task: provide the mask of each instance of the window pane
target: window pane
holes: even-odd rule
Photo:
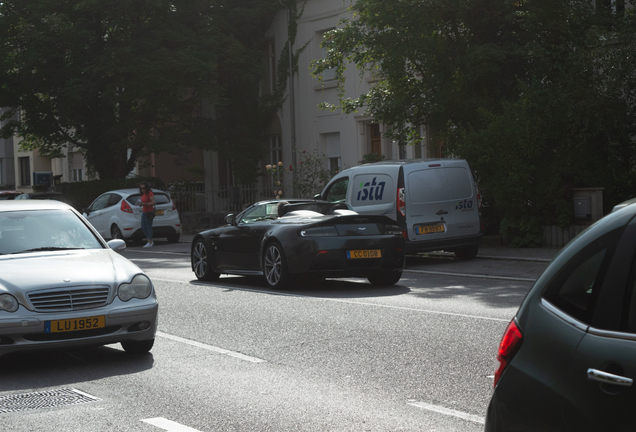
[[[584,248],[567,263],[545,290],[543,296],[555,306],[582,322],[591,323],[595,302],[601,289],[606,269],[615,246],[620,236],[620,232],[613,232],[597,240]]]

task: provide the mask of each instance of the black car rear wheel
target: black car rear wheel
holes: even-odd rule
[[[196,277],[200,280],[215,280],[219,278],[220,274],[216,272],[214,272],[210,264],[208,248],[203,239],[199,239],[192,248],[191,257],[192,267]]]
[[[278,289],[286,288],[289,282],[289,278],[287,266],[282,247],[279,242],[271,242],[266,248],[263,257],[263,265],[265,280],[270,287]]]
[[[373,285],[381,286],[392,285],[396,284],[400,279],[402,275],[402,270],[397,272],[389,272],[376,274],[368,277],[369,282]]]

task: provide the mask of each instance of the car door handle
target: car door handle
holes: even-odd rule
[[[591,368],[588,368],[587,373],[588,379],[594,381],[606,384],[610,384],[614,385],[627,387],[631,387],[633,383],[633,379],[616,375]]]
[[[435,214],[439,215],[443,215],[448,214],[448,211],[442,210],[439,211]]]

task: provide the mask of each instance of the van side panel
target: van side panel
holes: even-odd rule
[[[394,180],[390,175],[381,173],[362,173],[353,176],[351,183],[350,194],[350,204],[353,210],[361,214],[368,214],[385,215],[395,220],[395,202],[396,184]]]
[[[449,180],[451,198],[453,201],[453,230],[456,236],[460,236],[475,235],[480,233],[479,205],[471,174],[465,167],[450,167],[446,169]]]

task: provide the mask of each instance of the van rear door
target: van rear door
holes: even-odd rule
[[[450,196],[450,189],[446,171],[442,163],[434,163],[422,169],[406,172],[406,218],[409,241],[416,241],[440,240],[454,235],[452,203]]]

